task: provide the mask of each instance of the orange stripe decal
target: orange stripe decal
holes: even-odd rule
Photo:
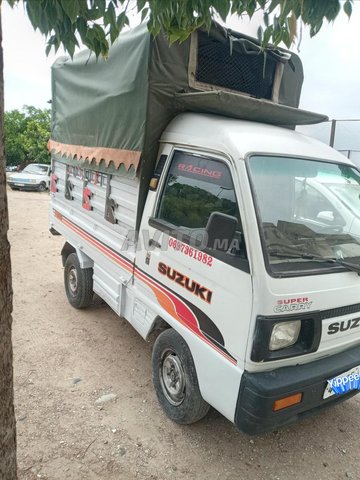
[[[209,339],[200,328],[198,320],[191,308],[178,295],[173,293],[166,287],[136,267],[128,260],[104,244],[93,237],[92,235],[76,225],[70,220],[53,208],[54,217],[81,237],[108,257],[112,261],[133,274],[137,279],[148,286],[154,293],[158,302],[161,306],[169,315],[191,331],[204,342],[215,350],[233,364],[237,364],[236,359],[229,354],[224,348]]]

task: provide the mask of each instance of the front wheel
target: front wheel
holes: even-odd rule
[[[71,253],[66,259],[64,271],[64,281],[66,294],[69,302],[74,308],[80,309],[88,307],[91,303],[93,298],[93,268],[88,268],[82,269],[77,256],[75,253]]]
[[[152,369],[153,381],[158,400],[166,415],[172,420],[180,424],[189,424],[194,423],[203,418],[207,413],[210,407],[202,398],[199,388],[196,371],[192,356],[189,347],[181,336],[173,329],[168,329],[161,333],[154,344],[152,356]]]
[[[46,186],[45,182],[41,182],[38,188],[38,191],[41,192],[45,192],[46,190]]]

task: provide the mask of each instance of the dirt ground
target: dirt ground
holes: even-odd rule
[[[50,235],[48,228],[49,195],[30,192],[14,192],[9,190],[10,228],[14,292],[14,323],[15,387],[18,445],[19,479],[79,480],[180,479],[275,480],[360,478],[360,395],[317,416],[276,432],[256,437],[250,437],[237,431],[233,425],[213,409],[203,421],[191,426],[178,426],[164,416],[157,402],[151,380],[151,344],[145,342],[126,321],[117,317],[109,307],[99,301],[87,310],[77,311],[67,303],[63,286],[63,271],[59,254],[64,240]],[[109,392],[116,395],[115,399],[99,405],[95,401]]]

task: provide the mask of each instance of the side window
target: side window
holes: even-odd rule
[[[157,217],[177,227],[182,227],[190,229],[197,229],[206,227],[210,214],[215,211],[236,217],[239,221],[240,217],[230,172],[227,166],[220,161],[183,153],[178,151],[173,158],[159,207]]]
[[[219,240],[212,247],[212,254],[231,264],[230,257],[240,257],[244,259],[246,255],[239,210],[230,170],[226,164],[222,161],[198,155],[181,152],[175,152],[167,175],[156,215],[156,219],[168,225],[172,233],[177,232],[182,239],[186,242],[186,236],[196,238],[197,233],[205,232],[211,214],[215,212],[237,218],[236,230],[231,238],[224,238],[220,231]],[[206,250],[208,246],[201,245],[205,248],[197,247]]]

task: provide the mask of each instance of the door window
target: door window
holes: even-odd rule
[[[237,257],[246,258],[246,254],[239,210],[230,170],[224,162],[203,156],[176,151],[174,155],[168,172],[158,207],[156,217],[157,221],[166,225],[168,230],[186,243],[191,243],[191,239],[203,239],[202,234],[206,235],[209,218],[214,212],[235,218],[237,226],[232,238],[226,238],[221,234],[219,240],[212,245],[211,251],[213,255],[229,263],[230,259]],[[208,250],[206,242],[195,246],[201,250]]]

